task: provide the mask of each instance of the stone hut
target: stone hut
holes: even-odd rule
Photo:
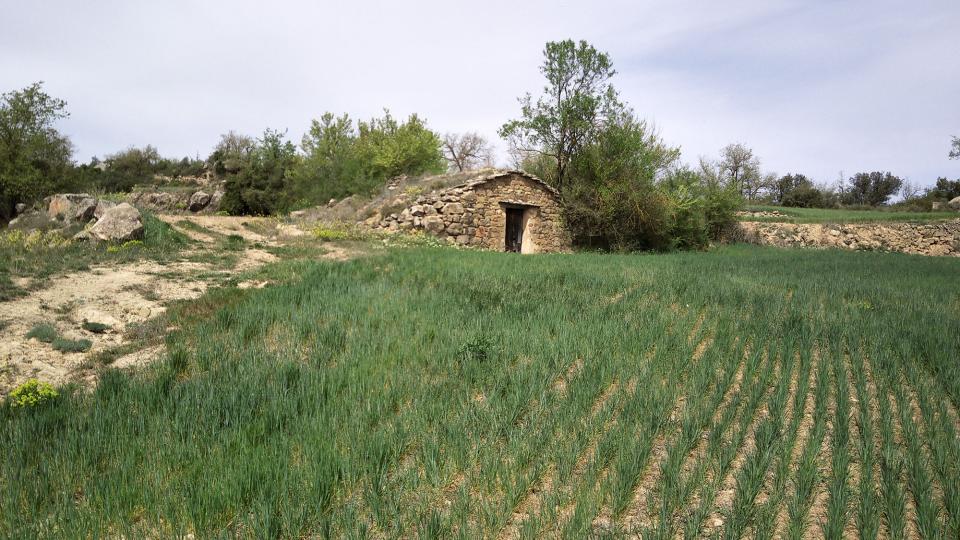
[[[379,227],[390,230],[421,230],[456,244],[474,246],[500,251],[531,253],[562,252],[570,250],[570,239],[562,223],[559,192],[535,176],[518,170],[487,170],[480,171],[460,184],[416,197],[415,203],[398,214],[391,214],[379,222]]]

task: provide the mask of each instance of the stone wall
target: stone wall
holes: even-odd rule
[[[526,208],[523,252],[561,252],[570,250],[570,240],[563,227],[557,195],[538,181],[516,173],[511,173],[417,197],[413,205],[383,218],[376,226],[388,230],[421,230],[452,243],[503,251],[505,247],[506,204]]]
[[[804,224],[745,222],[740,223],[737,232],[746,241],[763,245],[786,247],[810,247],[881,251],[892,251],[913,254],[941,256],[960,256],[960,219],[947,221],[924,223],[894,223],[828,224]]]

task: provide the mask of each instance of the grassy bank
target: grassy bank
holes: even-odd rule
[[[960,346],[960,260],[887,254],[793,251],[736,246],[704,254],[532,256],[436,249],[404,249],[343,263],[295,261],[272,267],[281,284],[257,290],[220,289],[173,318],[166,359],[139,375],[109,372],[92,395],[65,389],[55,401],[34,410],[0,407],[0,536],[100,537],[117,536],[363,537],[368,536],[478,537],[610,534],[687,535],[829,535],[848,530],[902,534],[960,531],[960,447],[957,442],[960,372],[955,359]]]
[[[32,287],[38,286],[46,279],[57,274],[85,270],[94,264],[121,263],[146,258],[161,260],[177,255],[188,243],[187,237],[149,213],[143,211],[144,240],[120,244],[77,242],[62,236],[56,232],[34,232],[28,233],[18,230],[0,230],[0,301],[8,300],[26,294],[27,290],[14,282],[15,278],[30,278]]]
[[[872,210],[799,208],[759,205],[748,206],[743,210],[755,212],[778,212],[785,215],[774,217],[740,217],[744,221],[803,223],[856,223],[900,221],[905,222],[921,222],[960,218],[960,213],[954,212],[916,212],[896,211],[880,209]]]

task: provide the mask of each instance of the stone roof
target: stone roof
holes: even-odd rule
[[[486,168],[466,173],[453,173],[456,174],[466,176],[463,182],[448,189],[458,188],[471,189],[497,179],[512,175],[517,175],[526,178],[539,185],[555,196],[559,197],[560,195],[558,191],[541,179],[536,176],[521,170],[499,169]]]

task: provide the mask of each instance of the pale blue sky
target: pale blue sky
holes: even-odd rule
[[[544,42],[566,38],[583,39],[610,53],[619,72],[614,85],[640,115],[654,122],[667,142],[682,147],[684,160],[693,163],[700,156],[713,157],[728,142],[742,142],[754,148],[766,171],[802,173],[832,183],[840,171],[889,170],[923,186],[941,176],[960,177],[960,160],[947,160],[950,136],[960,134],[960,1],[759,1],[521,2],[319,2],[49,1],[6,3],[0,23],[0,89],[11,90],[43,79],[49,92],[68,101],[71,117],[60,126],[73,139],[80,162],[130,146],[153,144],[166,156],[207,155],[221,133],[231,129],[256,136],[266,127],[285,128],[297,142],[311,120],[328,110],[366,118],[388,107],[399,117],[417,111],[438,131],[479,131],[497,142],[496,128],[519,112],[516,97],[543,87],[538,71]]]

